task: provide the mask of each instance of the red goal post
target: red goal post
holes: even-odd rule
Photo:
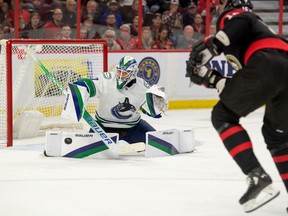
[[[0,143],[9,146],[13,146],[13,136],[15,139],[15,127],[13,128],[15,121],[20,114],[26,111],[35,111],[47,118],[60,116],[64,101],[64,96],[37,64],[29,52],[33,52],[34,57],[41,61],[41,62],[65,89],[69,82],[73,82],[82,77],[86,77],[93,78],[97,72],[102,72],[107,71],[108,52],[106,40],[50,40],[12,39],[10,40],[1,40],[0,65],[0,126]],[[93,114],[96,108],[95,102],[91,101],[88,105],[87,110]]]

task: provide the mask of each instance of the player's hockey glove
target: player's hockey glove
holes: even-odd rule
[[[218,47],[214,44],[213,37],[209,36],[210,37],[206,37],[203,41],[198,42],[192,47],[192,51],[191,51],[189,60],[192,66],[201,68],[199,67],[206,65],[214,56],[219,55],[217,48]]]
[[[146,91],[146,98],[145,102],[141,105],[141,111],[145,114],[154,118],[159,118],[163,115],[160,115],[166,111],[168,107],[168,103],[167,96],[165,92],[165,88],[161,86],[157,86],[155,85],[151,87]]]
[[[193,67],[189,61],[187,61],[186,76],[186,77],[190,77],[190,81],[195,84],[198,85],[203,85],[207,87],[208,88],[216,88],[216,84],[223,78],[221,74],[217,71],[211,68],[208,69],[206,66],[202,66],[201,68]]]

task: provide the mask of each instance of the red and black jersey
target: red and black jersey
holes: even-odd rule
[[[254,52],[258,50],[268,48],[272,48],[284,50],[288,52],[288,45],[286,41],[273,32],[273,30],[269,27],[255,14],[251,12],[245,11],[241,9],[235,9],[231,10],[228,10],[222,13],[219,18],[217,22],[217,31],[222,30],[228,37],[230,41],[230,46],[225,46],[220,43],[216,43],[221,46],[218,48],[225,54],[228,60],[232,59],[233,63],[240,64],[237,68],[242,68],[247,62]]]

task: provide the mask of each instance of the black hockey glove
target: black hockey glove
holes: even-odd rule
[[[189,60],[192,66],[196,67],[200,67],[205,65],[206,64],[215,56],[219,54],[217,50],[217,46],[214,44],[213,37],[207,37],[202,41],[198,42],[192,47],[192,51],[191,51]]]
[[[187,61],[186,64],[187,64],[186,71],[186,77],[190,77],[190,81],[195,84],[198,85],[203,85],[207,87],[208,88],[216,88],[216,84],[223,78],[221,74],[217,71],[211,68],[208,69],[208,68],[204,66],[200,68],[193,67],[190,61]]]

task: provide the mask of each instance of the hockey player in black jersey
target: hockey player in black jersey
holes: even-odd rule
[[[243,173],[247,175],[248,185],[248,190],[241,198],[239,202],[243,207],[245,212],[251,212],[278,196],[279,191],[273,188],[271,179],[259,162],[254,154],[251,141],[245,129],[240,125],[239,120],[265,104],[265,112],[263,121],[262,132],[266,144],[285,186],[288,192],[288,46],[287,41],[274,33],[257,15],[252,12],[253,6],[249,0],[223,0],[224,11],[217,20],[217,32],[214,36],[206,38],[193,46],[187,65],[186,75],[195,84],[218,89],[220,93],[220,100],[214,107],[212,111],[212,124],[219,134],[226,148]],[[208,62],[215,56],[224,53],[227,59],[237,72],[231,79],[222,77],[216,70],[206,67]]]

